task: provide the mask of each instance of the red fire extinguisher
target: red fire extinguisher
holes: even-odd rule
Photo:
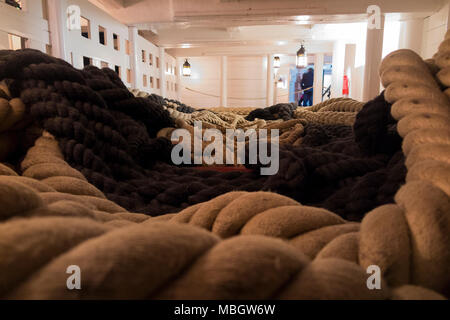
[[[342,94],[344,97],[348,97],[349,93],[349,89],[348,76],[346,75],[344,75],[343,80],[343,85]]]

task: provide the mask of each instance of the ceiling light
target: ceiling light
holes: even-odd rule
[[[274,58],[273,67],[276,68],[280,68],[281,63],[280,58],[279,56],[275,56]]]
[[[188,61],[188,59],[185,59],[185,61],[183,65],[182,74],[182,75],[187,77],[191,76],[191,66]]]
[[[310,16],[308,15],[305,15],[301,16],[297,16],[294,18],[298,21],[306,21],[310,20]]]
[[[307,66],[307,56],[306,51],[303,45],[304,44],[302,44],[300,49],[297,52],[296,63],[297,67],[303,68]]]
[[[284,81],[282,77],[280,77],[277,82],[277,88],[284,88]]]

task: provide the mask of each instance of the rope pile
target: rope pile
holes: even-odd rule
[[[299,108],[294,111],[295,118],[304,119],[310,122],[320,124],[330,124],[353,125],[357,113],[362,110],[364,103],[348,98],[333,98],[310,107],[303,108]]]
[[[385,133],[391,123],[377,121],[377,117],[386,118],[391,107],[385,103],[383,96],[365,105],[359,122],[366,124],[376,120],[375,129],[381,133],[371,143],[376,152],[368,152],[360,147],[357,140],[368,140],[374,132],[358,131],[353,132],[350,126],[309,123],[303,119],[279,120],[255,120],[256,125],[266,129],[279,129],[281,145],[279,172],[272,176],[260,176],[261,164],[251,165],[247,169],[230,172],[175,166],[171,162],[172,143],[166,138],[172,129],[180,125],[180,121],[174,121],[164,109],[159,96],[133,97],[114,72],[108,69],[100,70],[92,66],[78,71],[65,62],[33,50],[20,50],[13,53],[9,51],[1,52],[0,79],[9,79],[9,88],[12,96],[21,98],[27,108],[28,119],[54,136],[59,143],[64,159],[109,199],[128,210],[155,215],[178,211],[191,205],[205,201],[230,191],[251,191],[268,190],[289,196],[302,203],[329,209],[350,220],[359,220],[370,210],[379,205],[393,202],[393,196],[404,181],[405,171],[400,150],[400,139],[393,138],[387,149],[382,146],[386,144]],[[247,122],[242,116],[218,112],[219,126],[239,127]],[[208,122],[202,124],[207,128]]]
[[[416,264],[416,268],[410,269],[409,276],[413,283],[420,283],[426,287],[433,288],[448,295],[450,291],[450,263],[449,238],[450,222],[449,210],[450,202],[450,147],[450,106],[448,98],[441,90],[429,67],[417,54],[410,50],[399,50],[386,56],[380,67],[381,80],[386,89],[386,99],[393,104],[391,114],[398,122],[398,132],[403,137],[402,150],[406,157],[407,174],[406,183],[395,195],[396,204],[390,209],[397,212],[397,223],[409,227],[410,237],[407,237],[408,230],[401,231],[396,228],[398,238],[402,237],[410,242],[409,259],[410,266]],[[378,216],[373,218],[380,219],[387,214],[378,208]],[[446,46],[441,44],[439,52]],[[445,39],[449,38],[448,32]],[[442,64],[439,68],[443,71]],[[439,70],[436,77],[439,78]],[[437,281],[440,276],[444,277]]]
[[[314,112],[323,111],[351,112],[357,112],[361,110],[364,104],[364,103],[355,100],[350,98],[341,97],[337,98],[334,98],[326,100],[320,103],[314,105],[310,107],[301,108],[301,110],[305,110]]]
[[[293,113],[297,106],[295,103],[281,103],[263,109],[259,108],[252,111],[247,115],[246,119],[253,122],[256,118],[268,120],[274,120],[281,119],[286,121],[293,118]]]
[[[165,99],[166,105],[173,108],[177,109],[177,111],[185,113],[192,113],[196,111],[196,109],[192,107],[186,105],[177,100],[171,99]]]
[[[0,188],[5,196],[0,199],[3,210],[0,219],[0,297],[12,299],[84,299],[115,298],[138,299],[146,298],[169,299],[405,299],[444,299],[439,293],[409,280],[409,241],[399,236],[397,229],[408,228],[399,224],[394,205],[381,207],[370,213],[361,223],[349,223],[327,210],[304,206],[287,197],[265,192],[231,192],[205,203],[192,206],[179,213],[152,218],[144,215],[130,213],[98,195],[87,196],[69,192],[58,192],[51,185],[49,178],[40,181],[30,178],[18,176],[12,170],[9,175],[0,175]],[[368,290],[366,286],[367,275],[363,263],[378,262],[387,276],[383,279],[381,290]],[[67,290],[65,269],[75,263],[82,271],[82,290]],[[60,165],[71,168],[57,156],[57,142],[45,133],[36,142],[36,149],[44,149],[61,161]],[[422,260],[413,264],[411,270],[423,272]],[[439,274],[426,275],[437,283],[445,279]],[[440,255],[439,242],[430,256]],[[412,228],[413,234],[423,235],[419,228]],[[13,242],[21,246],[10,246]]]
[[[450,31],[447,30],[444,41],[440,45],[437,52],[431,61],[432,67],[436,71],[436,75],[437,79],[444,90],[444,92],[450,99]]]
[[[159,105],[168,111],[173,119],[176,119],[182,117],[188,119],[190,113],[196,112],[196,109],[186,105],[177,100],[164,98],[156,94],[150,94],[146,92],[142,91],[138,89],[130,89],[131,93],[136,97],[146,98],[155,103]]]
[[[261,119],[268,120],[276,120],[281,119],[285,121],[292,119],[303,119],[310,123],[339,125],[353,125],[355,119],[356,113],[363,109],[364,103],[347,98],[333,98],[310,107],[298,107],[293,103],[280,103],[267,108],[259,109],[255,109],[248,113],[246,119],[249,120]]]
[[[329,111],[317,112],[313,112],[306,110],[295,110],[295,118],[300,119],[304,119],[309,122],[313,123],[334,125],[335,124],[347,125],[352,126],[355,120],[356,113],[352,112],[337,112]]]
[[[358,114],[358,118],[354,125],[354,130],[348,125],[325,125],[307,122],[303,119],[293,119],[286,121],[277,120],[260,128],[269,130],[280,129],[280,169],[278,174],[265,178],[260,190],[268,190],[289,196],[305,204],[327,208],[350,220],[360,221],[364,214],[377,206],[393,202],[395,193],[404,182],[406,171],[403,154],[400,149],[401,139],[396,130],[396,121],[390,115],[390,105],[385,102],[383,95],[366,104]],[[195,131],[193,127],[177,121],[179,127],[187,129],[191,134],[191,160],[193,157]],[[165,128],[157,134],[169,139],[175,128]],[[226,143],[224,138],[223,145],[223,163],[225,163]],[[210,165],[213,161],[208,158],[203,158],[204,164]],[[250,169],[259,169],[260,165],[246,165]],[[202,151],[211,143],[202,141]],[[236,156],[236,144],[234,150]],[[336,112],[342,114],[346,112]]]
[[[0,161],[5,161],[9,157],[14,157],[21,150],[26,147],[25,141],[27,140],[23,130],[29,123],[23,119],[26,107],[21,100],[17,98],[13,99],[10,96],[6,83],[3,80],[0,84]]]
[[[256,109],[253,107],[212,107],[207,109],[214,112],[231,112],[239,115],[246,116],[252,111]]]
[[[372,210],[360,223],[349,223],[327,210],[313,207],[303,206],[289,198],[269,193],[249,193],[239,192],[229,193],[205,203],[190,207],[177,214],[160,217],[166,221],[189,224],[208,230],[222,238],[228,238],[238,235],[261,235],[280,238],[314,260],[334,258],[345,260],[359,265],[364,269],[371,265],[379,265],[387,284],[394,287],[411,284],[427,287],[448,295],[450,287],[448,271],[450,264],[450,255],[448,251],[450,224],[448,196],[428,182],[416,181],[401,188],[396,196],[396,204],[385,205]]]
[[[408,264],[409,241],[398,235],[398,215],[394,204],[378,208],[369,214],[361,223],[349,223],[325,209],[303,206],[292,199],[271,193],[231,192],[207,202],[190,207],[179,213],[150,218],[144,215],[129,213],[104,197],[99,190],[85,182],[83,176],[63,160],[56,141],[45,132],[23,160],[24,176],[18,176],[12,169],[1,170],[0,182],[2,213],[0,227],[0,298],[27,299],[158,298],[173,299],[269,299],[443,299],[437,292],[412,284],[408,277],[408,266],[399,264],[395,259]],[[365,286],[367,276],[360,258],[365,264],[378,263],[390,275],[382,282],[382,290],[368,290]],[[74,263],[83,271],[83,290],[67,291],[65,268]],[[40,161],[45,153],[45,163],[58,168],[55,172],[47,172]],[[420,225],[411,229],[421,237],[424,231]],[[441,273],[432,273],[436,283],[442,283]],[[438,246],[428,253],[433,257],[441,253]],[[416,263],[414,267],[423,271],[422,265]],[[72,184],[59,183],[64,178]],[[39,256],[29,260],[36,251]],[[7,244],[20,243],[20,247]],[[236,283],[231,288],[227,283]],[[211,231],[201,231],[198,227]]]
[[[265,124],[265,122],[247,121],[244,117],[234,113],[230,112],[222,112],[218,113],[208,110],[204,110],[197,112],[193,113],[190,118],[186,121],[188,124],[193,125],[195,121],[200,121],[203,123],[211,125],[216,128],[223,131],[227,129],[249,128],[253,127],[253,128],[257,127],[259,123]]]
[[[440,299],[450,296],[450,152],[450,104],[426,63],[410,50],[399,50],[387,56],[380,67],[380,76],[386,92],[363,106],[356,117],[354,126],[328,125],[302,121],[302,140],[299,146],[288,145],[280,150],[280,174],[265,178],[243,172],[221,173],[176,167],[164,162],[164,151],[170,151],[167,140],[156,136],[161,129],[177,126],[160,105],[152,99],[132,98],[114,74],[89,68],[79,72],[62,61],[25,49],[16,53],[0,52],[0,79],[9,79],[0,96],[11,106],[12,97],[19,98],[27,108],[23,120],[36,123],[40,135],[18,166],[0,165],[0,298],[33,299],[153,298],[168,299]],[[65,269],[74,263],[82,269],[82,290],[67,290]],[[381,290],[367,290],[368,265],[379,265],[383,276]],[[171,214],[153,217],[132,212],[132,201],[139,202],[150,211],[154,208]],[[278,192],[227,192],[245,188]],[[189,208],[182,191],[196,199]],[[345,220],[366,214],[360,223]],[[18,159],[7,154],[5,158],[10,162]],[[218,189],[217,198],[212,195],[212,188]],[[103,149],[96,140],[109,147]],[[318,114],[324,106],[312,111]]]
[[[267,129],[267,137],[263,138],[270,143],[271,139],[271,129],[277,129],[279,135],[278,140],[279,146],[299,146],[302,142],[304,131],[304,121],[295,119],[284,122],[274,121],[268,124],[265,120],[258,120],[245,126],[241,125],[240,126],[238,121],[236,126],[227,125],[223,126],[211,124],[213,122],[201,122],[202,126],[201,135],[205,135],[206,130],[211,129],[215,129],[219,130],[223,133],[222,140],[223,147],[222,154],[220,158],[222,163],[226,164],[226,149],[231,148],[234,153],[234,161],[232,166],[243,166],[241,165],[236,165],[238,153],[238,145],[237,141],[233,141],[231,147],[227,144],[226,129],[241,129],[245,130],[250,129],[256,129],[255,133],[257,137],[257,142],[262,140],[260,133],[260,129]],[[159,137],[163,137],[170,140],[173,134],[176,129],[185,129],[190,133],[191,141],[190,139],[191,161],[193,161],[195,156],[195,138],[197,134],[193,126],[180,119],[176,119],[176,124],[177,128],[165,128],[160,130],[157,135]],[[211,158],[203,155],[202,164],[207,165],[213,163],[213,159],[217,159],[215,153]],[[211,145],[215,140],[206,143],[202,138],[201,143],[202,154],[207,147]],[[246,145],[250,144],[248,139],[245,142]],[[177,144],[181,142],[174,141],[173,144]],[[249,158],[247,154],[245,158]]]

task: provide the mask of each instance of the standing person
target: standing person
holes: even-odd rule
[[[313,90],[314,76],[314,72],[312,68],[310,67],[307,72],[303,74],[301,85],[301,87],[304,91],[303,100],[304,98],[304,106],[312,106],[313,102]]]
[[[301,94],[298,102],[298,106],[303,106],[304,100],[304,95],[303,93],[299,93]]]
[[[302,76],[299,71],[297,73],[295,85],[295,97],[297,102],[298,100],[298,106],[302,106],[303,100],[303,95],[301,85],[302,80]]]

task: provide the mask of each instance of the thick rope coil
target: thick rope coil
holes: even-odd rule
[[[317,254],[317,258],[325,256],[340,254],[340,258],[352,259],[358,252],[358,239],[359,241],[359,260],[364,268],[373,264],[380,266],[383,273],[387,275],[388,283],[395,285],[410,283],[422,285],[444,293],[448,289],[450,278],[448,274],[450,264],[448,248],[450,241],[448,236],[450,229],[450,204],[447,196],[438,189],[422,181],[408,184],[400,190],[396,199],[400,206],[392,205],[383,206],[376,209],[363,220],[359,238],[354,232],[359,229],[349,229],[345,231],[346,236],[328,238],[328,243],[323,243],[324,248]],[[318,209],[299,206],[292,212],[288,198],[285,204],[276,199],[264,200],[264,195],[236,193],[222,196],[201,205],[187,209],[172,217],[170,221],[188,223],[205,228],[223,237],[229,237],[237,232],[241,234],[261,234],[285,238],[293,245],[302,249],[305,254],[308,250],[297,241],[302,238],[301,234],[311,228],[326,228],[327,221],[320,217]],[[310,218],[312,222],[307,222],[308,210],[312,210]],[[316,219],[323,224],[314,225]],[[415,239],[412,243],[409,238],[410,234]],[[427,252],[427,258],[422,257],[423,252]],[[341,222],[335,219],[334,225]],[[235,205],[239,207],[239,211],[234,209]],[[435,271],[430,273],[428,267]],[[299,219],[296,224],[294,217]],[[239,204],[239,198],[243,203]],[[411,253],[413,258],[410,262]]]
[[[444,89],[444,94],[450,99],[450,49],[449,38],[445,37],[447,38],[442,42],[436,55],[434,60],[439,69],[436,74],[436,78],[440,84]]]
[[[172,119],[177,120],[177,119],[188,120],[192,118],[192,114],[180,112],[175,109],[171,108],[168,108],[164,107],[169,113]]]
[[[217,128],[222,130],[227,129],[234,129],[251,126],[254,122],[252,123],[246,120],[241,116],[233,113],[227,112],[214,113],[208,110],[204,110],[193,114],[191,118],[186,121],[188,124],[193,125],[195,121],[200,121],[204,123],[215,125]]]
[[[187,208],[171,218],[169,221],[188,223],[211,231],[221,237],[225,238],[240,234],[255,234],[283,238],[295,244],[302,243],[296,238],[310,231],[329,226],[341,225],[346,221],[327,210],[313,207],[302,206],[297,202],[289,198],[272,193],[262,192],[232,192],[218,197],[202,204]],[[357,223],[354,227],[345,231],[357,230]]]
[[[250,112],[256,109],[257,108],[251,107],[212,107],[207,109],[210,110],[210,111],[219,113],[222,112],[230,112],[239,115],[243,116],[247,116]]]
[[[30,188],[0,177],[0,189],[9,196],[2,201],[4,223],[0,223],[0,288],[0,296],[9,298],[34,299],[144,298],[201,299],[386,299],[390,296],[387,284],[383,281],[382,290],[368,290],[366,286],[367,274],[354,260],[362,230],[358,232],[357,224],[347,223],[337,216],[325,210],[303,206],[288,198],[269,193],[252,193],[238,192],[226,194],[207,203],[194,206],[191,213],[184,212],[173,216],[171,221],[159,223],[160,217],[140,221],[102,220],[99,215],[90,217],[88,213],[93,211],[81,204],[56,202],[46,208],[37,192]],[[57,270],[65,270],[68,264],[77,264],[83,272],[83,291],[66,291],[66,274]],[[414,286],[405,293],[393,295],[392,298],[403,299],[414,293],[427,298],[444,298],[434,291]],[[302,253],[306,245],[312,245],[315,238],[321,245],[313,261]],[[180,225],[189,216],[189,224],[202,227],[206,225],[230,239],[224,240],[197,227]],[[22,264],[35,251],[40,255],[28,263]],[[24,199],[20,207],[11,205],[14,199]],[[21,247],[1,245],[3,243],[17,243],[20,239]],[[381,240],[387,229],[379,228]],[[369,230],[366,235],[373,236],[375,230]],[[432,278],[443,273],[438,269]],[[67,216],[70,205],[72,215]],[[125,276],[132,271],[134,277]],[[235,283],[231,287],[225,283]],[[274,236],[285,240],[276,240]]]
[[[92,204],[94,210],[110,212],[111,213],[122,212],[126,212],[126,210],[113,202],[105,199],[104,194],[86,181],[85,177],[78,171],[74,169],[61,158],[62,156],[57,141],[49,134],[44,131],[44,135],[36,140],[35,145],[27,154],[21,164],[29,164],[23,172],[23,176],[18,177],[21,182],[36,189],[41,192],[49,192],[43,196],[45,204],[50,204],[57,201],[68,200],[78,202],[81,204],[88,203]],[[44,163],[33,164],[33,160],[42,156],[42,154],[46,154],[45,160],[52,164]],[[51,160],[60,160],[53,164]]]
[[[309,122],[314,123],[320,124],[335,125],[353,125],[354,121],[355,121],[356,113],[352,112],[338,112],[332,111],[314,112],[305,110],[299,108],[299,109],[295,110],[294,113],[296,119],[304,119]]]
[[[261,128],[268,130],[268,136],[267,141],[270,142],[270,130],[274,129],[278,129],[280,134],[278,141],[280,146],[297,146],[301,144],[304,131],[304,128],[300,120],[294,119],[289,121],[273,123],[266,125],[266,121],[262,120],[256,120],[257,125],[244,128],[246,129],[256,129],[255,133],[258,135],[258,142],[260,138],[259,134],[261,132],[257,129]],[[223,143],[222,157],[218,158],[218,155],[215,154],[210,158],[203,156],[202,159],[202,164],[209,165],[220,159],[223,165],[227,162],[226,154],[228,147],[226,136],[223,136],[222,145]],[[176,122],[178,128],[186,129],[190,133],[191,141],[190,139],[191,160],[194,161],[195,143],[195,134],[194,127],[179,119]],[[172,139],[172,135],[176,128],[162,128],[157,135],[159,137],[163,137],[170,140]],[[237,167],[243,164],[237,164],[238,150],[238,145],[236,141],[233,142],[234,161],[232,165]],[[202,155],[207,147],[210,146],[212,142],[207,142],[202,139],[201,144]],[[205,132],[206,129],[202,129],[202,136]],[[179,144],[175,140],[173,144]]]
[[[350,99],[343,99],[345,100],[329,103],[325,106],[319,109],[318,112],[332,111],[335,112],[359,112],[363,107],[365,103],[358,101]]]
[[[424,98],[403,98],[393,103],[391,113],[396,120],[400,120],[407,115],[418,113],[423,113],[434,114],[448,118],[450,118],[450,110],[446,104],[442,103],[435,102],[431,102]]]
[[[316,104],[312,106],[308,107],[303,107],[302,109],[309,111],[316,112],[325,107],[331,104],[338,102],[350,101],[353,99],[342,97],[338,97],[340,98],[332,98]]]
[[[425,144],[421,144],[412,148],[410,151],[408,156],[405,162],[405,164],[408,169],[415,164],[425,160],[435,160],[449,164],[450,164],[450,149],[447,144],[441,143],[429,143]]]
[[[70,299],[117,298],[140,299],[144,298],[203,299],[265,299],[270,298],[293,299],[382,299],[388,296],[387,289],[368,291],[365,283],[366,273],[354,263],[336,259],[323,259],[312,262],[294,248],[276,239],[258,236],[241,236],[222,241],[211,233],[191,226],[160,222],[146,223],[116,228],[83,218],[49,218],[17,219],[0,225],[2,242],[22,242],[21,256],[15,247],[2,248],[0,265],[2,289],[1,296],[14,299]],[[66,274],[57,270],[65,270],[69,262],[79,266],[83,273],[83,290],[68,291],[66,287]],[[36,250],[40,252],[39,258],[17,269],[21,261]],[[134,263],[119,263],[126,261]]]
[[[8,175],[17,176],[17,174],[13,169],[6,165],[2,163],[0,163],[0,175]]]
[[[397,128],[400,136],[405,137],[409,133],[416,130],[422,129],[430,129],[443,130],[447,129],[450,122],[450,117],[445,116],[431,113],[418,113],[416,112],[402,118],[398,123]]]
[[[266,128],[266,126],[269,122],[269,124],[276,123],[275,121],[266,120],[262,119],[257,119],[250,121],[246,120],[243,116],[232,112],[213,112],[209,110],[202,111],[191,113],[189,118],[184,117],[180,118],[185,121],[189,125],[193,125],[195,121],[201,121],[203,126],[207,128],[216,128],[225,133],[226,129],[241,129],[245,130],[250,129],[255,129]]]
[[[403,148],[409,168],[406,184],[396,193],[395,204],[375,208],[360,223],[349,223],[330,211],[301,205],[292,199],[269,193],[229,193],[205,203],[190,207],[177,215],[154,219],[125,212],[110,213],[98,209],[109,205],[86,201],[54,200],[63,195],[80,200],[76,190],[63,186],[65,193],[54,192],[60,185],[51,179],[59,177],[43,175],[41,181],[16,176],[5,166],[0,168],[9,175],[0,177],[1,202],[0,227],[0,295],[12,298],[219,298],[388,298],[399,299],[415,297],[442,298],[437,292],[449,295],[450,276],[449,229],[448,160],[444,161],[449,142],[448,130],[442,127],[441,117],[424,117],[423,112],[414,113],[404,112],[400,131],[404,134]],[[437,86],[406,79],[406,87],[393,80],[385,91],[395,103],[407,97],[411,88],[431,90],[432,103],[438,111],[448,106],[448,101]],[[65,163],[63,155],[54,143],[39,139],[21,164],[25,170],[44,162],[60,164]],[[69,293],[66,289],[66,274],[62,271],[75,260],[87,276],[86,291]],[[367,290],[365,265],[380,265],[384,279],[381,290]],[[173,222],[191,223],[195,219],[211,227],[211,232]],[[324,176],[334,177],[333,171],[317,170]],[[28,264],[29,257],[36,252],[43,253]],[[311,153],[311,163],[324,161],[323,154],[316,160]],[[91,197],[106,202],[93,189]],[[84,181],[79,177],[70,177],[65,182]],[[204,205],[205,213],[196,218]],[[37,167],[34,174],[41,177]],[[129,273],[137,276],[130,280]],[[430,68],[422,62],[428,73]],[[312,153],[315,149],[302,150]],[[20,243],[20,247],[9,244]]]
[[[268,193],[264,194],[254,193],[230,193],[204,204],[195,206],[197,210],[190,215],[190,225],[208,218],[206,214],[200,219],[202,211],[211,210],[216,213],[212,228],[234,235],[244,223],[242,235],[225,240],[197,227],[173,223],[187,213],[174,215],[171,222],[159,222],[157,218],[135,221],[101,219],[99,215],[88,216],[90,209],[81,204],[59,201],[46,206],[40,198],[40,194],[29,187],[0,177],[0,189],[9,195],[1,200],[4,209],[0,226],[0,297],[16,299],[73,299],[112,298],[231,299],[387,299],[390,295],[386,283],[382,283],[382,290],[368,290],[366,286],[367,273],[353,261],[349,243],[357,244],[358,237],[354,228],[337,232],[329,229],[338,225],[356,226],[358,224],[346,224],[341,218],[321,209],[304,207],[288,198]],[[299,234],[307,235],[318,230],[328,231],[328,244],[324,243],[315,260],[311,260],[295,247]],[[60,271],[72,264],[78,265],[83,273],[83,291],[70,291],[66,289],[66,274]],[[392,298],[405,299],[412,295],[431,298],[444,298],[437,293],[420,287],[407,288],[403,285]],[[269,225],[274,218],[274,209],[285,215],[276,220],[279,227]],[[234,223],[231,228],[219,223],[220,219]],[[234,208],[240,201],[245,210],[237,212]],[[3,245],[21,242],[21,247]],[[27,259],[36,252],[40,254],[31,260]],[[11,205],[18,199],[22,199],[18,206]],[[280,237],[285,241],[274,239],[274,234]]]
[[[23,129],[30,122],[24,119],[25,111],[26,108],[23,102],[18,98],[11,98],[10,93],[3,80],[0,87],[0,161],[4,161],[16,153],[20,149],[22,148],[25,133]]]
[[[358,224],[347,223],[339,217],[326,210],[307,206],[302,206],[285,197],[269,193],[251,193],[239,192],[229,193],[202,204],[191,207],[165,221],[186,223],[209,230],[223,238],[239,235],[264,235],[283,239],[313,259],[329,258],[333,257],[361,263],[363,269],[373,264],[380,267],[388,283],[395,286],[411,283],[431,288],[440,292],[445,292],[450,284],[450,277],[447,272],[450,265],[450,255],[448,251],[450,226],[450,203],[447,196],[437,188],[422,181],[409,183],[398,192],[396,199],[399,205],[387,205],[376,208],[364,218],[360,230]],[[423,252],[427,252],[427,259],[421,256]],[[434,273],[426,272],[431,267]],[[311,239],[314,233],[318,234]]]
[[[161,105],[164,109],[168,109],[169,113],[171,113],[172,118],[175,119],[182,117],[181,113],[186,115],[192,113],[197,110],[180,102],[176,100],[167,99],[155,94],[150,94],[146,92],[141,91],[138,89],[131,89],[130,92],[136,97],[147,98],[157,104]],[[174,114],[173,111],[178,111]]]
[[[450,255],[448,249],[450,245],[450,215],[450,167],[448,161],[450,146],[449,116],[450,101],[441,91],[433,76],[433,72],[419,56],[410,50],[399,50],[387,56],[381,64],[380,73],[382,82],[386,87],[386,99],[394,103],[392,107],[392,116],[398,120],[398,132],[404,138],[402,148],[406,158],[405,162],[408,169],[406,184],[397,193],[395,199],[398,205],[396,221],[392,220],[392,224],[407,226],[409,230],[403,227],[402,235],[398,233],[402,229],[398,227],[392,230],[397,233],[375,241],[379,246],[390,246],[392,261],[376,259],[385,265],[385,270],[391,269],[388,274],[404,275],[398,279],[398,284],[408,283],[417,284],[433,289],[448,295],[450,291]],[[437,72],[436,76],[441,85],[446,84],[446,74],[443,56],[447,53],[448,39],[439,46],[439,52],[433,57],[441,71]],[[393,215],[384,214],[380,207],[372,211],[377,212],[376,221],[392,219]],[[366,216],[362,223],[362,231],[366,220],[370,221],[375,213]],[[374,258],[381,248],[373,247]],[[409,250],[405,250],[406,244],[411,244]],[[384,226],[379,226],[388,231],[388,225]]]
[[[3,98],[0,98],[0,132],[4,132],[8,130],[14,130],[15,128],[23,117],[25,110],[25,106],[19,98],[10,99],[9,101]]]
[[[243,235],[263,235],[285,239],[291,244],[302,252],[323,262],[313,262],[311,267],[316,265],[320,266],[328,261],[334,265],[344,265],[345,274],[351,274],[349,267],[353,265],[353,273],[358,270],[357,265],[350,262],[355,260],[358,253],[357,242],[359,238],[357,234],[358,224],[345,223],[341,218],[323,209],[302,206],[291,199],[274,194],[266,193],[255,193],[238,192],[227,194],[204,204],[197,205],[172,217],[173,222],[187,222],[185,217],[189,217],[189,223],[204,227],[205,221],[212,231],[226,237],[230,237],[238,232]],[[26,222],[37,221],[37,217],[51,221],[47,226],[54,228],[60,225],[73,225],[70,219],[60,223],[52,215],[71,217],[79,230],[83,228],[83,224],[79,224],[77,219],[89,217],[100,222],[105,222],[107,226],[113,228],[130,226],[139,221],[129,221],[120,216],[113,220],[105,218],[118,214],[105,214],[85,207],[86,203],[73,202],[69,200],[51,202],[46,209],[44,200],[40,200],[39,196],[56,194],[49,189],[44,193],[36,194],[30,189],[28,194],[22,194],[28,189],[24,184],[11,190],[15,186],[14,181],[8,182],[3,177],[0,181],[3,186],[8,186],[6,199],[13,200],[8,203],[1,203],[7,213],[3,219],[25,212],[25,216],[35,216],[34,220],[30,220]],[[351,295],[340,293],[339,285],[330,295],[330,290],[313,295],[310,286],[317,283],[306,285],[308,277],[303,274],[302,279],[289,283],[288,287],[295,287],[299,285],[302,290],[289,290],[277,297],[282,298],[359,298],[364,297],[369,298],[362,289],[356,290],[360,285],[356,281],[344,292],[351,292]],[[50,298],[57,294],[59,298],[64,297],[60,292],[56,293],[50,288],[48,292],[43,293],[42,289],[34,291],[33,280],[17,287],[7,296],[14,298]],[[173,287],[168,287],[153,296],[157,297],[182,298],[189,290],[193,290],[189,285],[186,289],[185,282],[197,281],[196,271],[192,271],[192,277],[183,276]],[[115,283],[120,282],[112,296],[103,289],[93,295],[89,294],[86,298],[93,297],[123,297],[124,292],[120,280],[116,278]],[[231,292],[211,292],[209,285],[197,293],[199,298],[227,297]],[[58,153],[48,135],[36,142],[37,147],[46,148],[58,158]],[[259,239],[255,242],[256,247],[250,246],[251,252],[245,252],[245,256],[252,258],[255,254],[255,250],[262,250],[267,253],[267,247],[258,245],[263,240]],[[254,289],[257,285],[253,280],[248,286],[246,295],[237,297],[254,297]],[[20,199],[25,200],[23,206],[15,207],[16,199],[20,197],[14,197],[15,192],[21,194]],[[37,280],[36,288],[40,287],[42,281],[52,286],[55,282],[50,281],[44,276],[43,280]],[[340,276],[334,273],[324,272],[336,282]],[[249,246],[248,242],[239,242],[232,245]],[[437,293],[431,292],[424,296],[440,297]],[[251,259],[245,263],[240,261],[238,268],[249,263],[253,263]],[[274,249],[278,260],[280,247],[278,245]],[[348,260],[348,268],[342,260],[329,260],[335,258]],[[218,268],[215,264],[211,267],[213,272],[218,272]],[[39,220],[39,229],[44,224],[47,220]],[[38,239],[42,246],[46,245],[45,241]],[[17,228],[28,230],[23,224]],[[257,254],[255,263],[262,257]],[[67,228],[60,233],[67,235]],[[229,277],[218,281],[230,281]],[[43,233],[42,228],[34,232]],[[223,261],[219,260],[217,264],[223,265]],[[201,273],[205,271],[200,263]],[[213,211],[216,215],[211,215],[211,206]],[[8,225],[8,229],[17,230]],[[86,261],[93,261],[91,256]],[[361,274],[360,281],[365,281]],[[46,246],[48,251],[53,248]],[[13,215],[8,211],[13,209]],[[94,228],[91,223],[88,228]],[[263,273],[268,271],[263,268]],[[177,232],[177,238],[181,235]],[[230,251],[228,247],[224,251]],[[241,252],[236,256],[242,256]],[[323,271],[323,267],[318,268]]]

